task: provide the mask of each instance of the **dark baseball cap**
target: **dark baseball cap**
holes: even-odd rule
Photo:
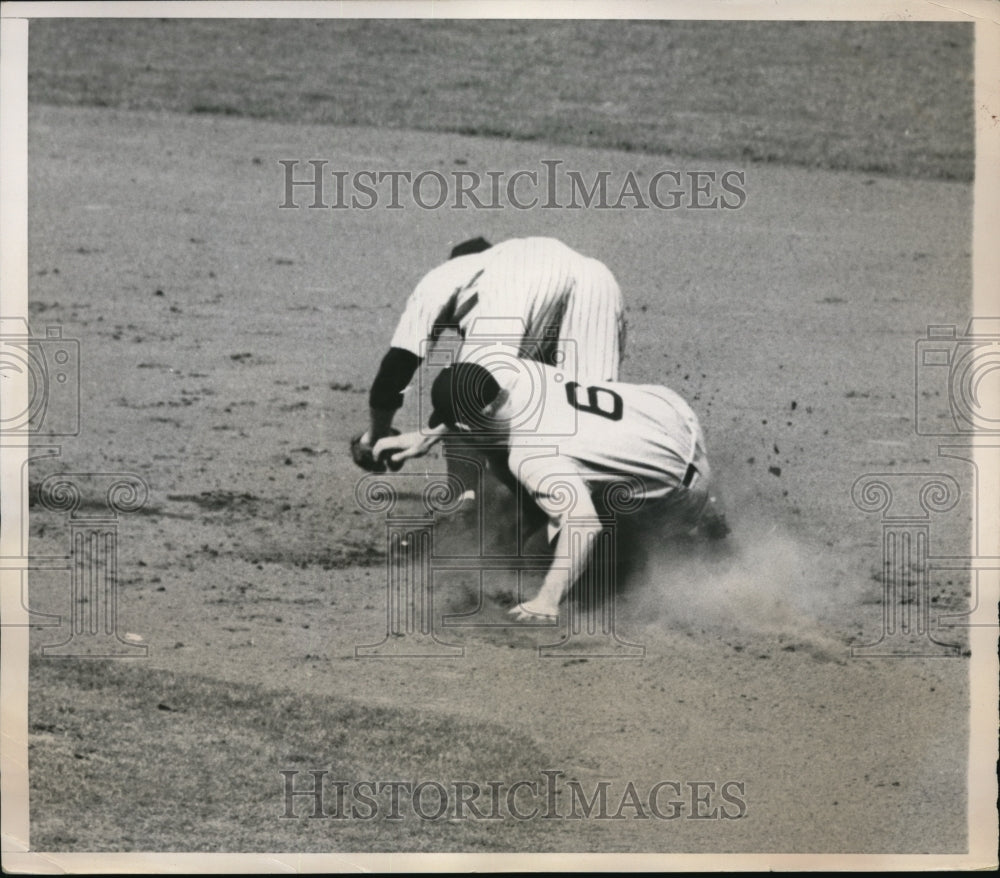
[[[500,385],[487,369],[475,363],[458,363],[441,371],[432,384],[431,395],[433,410],[429,420],[429,427],[434,428],[442,424],[454,427],[456,423],[462,423],[475,429],[482,429],[487,426],[482,411],[495,401],[501,390]]]
[[[492,245],[487,240],[480,236],[465,241],[457,245],[452,249],[449,259],[481,252],[489,249]]]

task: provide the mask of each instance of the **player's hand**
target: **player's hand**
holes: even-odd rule
[[[440,440],[442,433],[434,431],[425,433],[415,431],[404,434],[398,434],[380,439],[373,447],[373,454],[376,460],[383,460],[391,467],[398,469],[407,460],[419,457],[425,456],[436,443]]]
[[[368,431],[353,437],[350,442],[351,456],[356,465],[367,471],[375,473],[385,473],[387,468],[397,471],[402,467],[402,462],[396,463],[383,457],[377,453],[370,440]],[[390,436],[394,437],[399,435],[399,430],[391,429]]]

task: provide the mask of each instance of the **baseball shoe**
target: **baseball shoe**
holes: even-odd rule
[[[552,623],[558,621],[558,610],[553,608],[536,605],[533,601],[519,604],[509,610],[509,614],[518,622]]]
[[[732,532],[726,518],[726,515],[715,496],[711,496],[698,525],[698,531],[708,539],[713,541],[724,539]]]

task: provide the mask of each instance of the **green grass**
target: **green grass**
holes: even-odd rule
[[[29,713],[32,827],[31,848],[43,851],[333,851],[514,850],[550,849],[571,829],[579,842],[579,821],[503,821],[503,833],[496,831],[496,822],[477,820],[421,820],[401,797],[401,821],[387,821],[384,810],[376,819],[312,819],[312,800],[294,800],[295,818],[286,818],[282,769],[299,770],[296,789],[312,787],[310,769],[327,769],[329,781],[397,780],[450,782],[465,779],[485,785],[489,781],[538,780],[551,763],[530,738],[511,729],[463,720],[425,710],[391,710],[337,699],[273,693],[250,686],[150,670],[141,662],[40,659],[33,663]],[[438,802],[429,791],[423,807],[431,813]],[[335,811],[335,795],[330,786],[325,810]],[[478,802],[488,814],[488,792]],[[376,797],[387,808],[388,793]]]
[[[948,23],[583,21],[203,20],[51,20],[34,20],[30,27],[29,94],[32,102],[233,115],[315,123],[439,131],[735,161],[763,161],[907,176],[970,180],[973,173],[973,25]]]

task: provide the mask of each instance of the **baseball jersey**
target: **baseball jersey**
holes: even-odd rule
[[[456,329],[465,341],[458,354],[459,362],[475,356],[478,345],[504,335],[520,339],[517,355],[542,362],[559,363],[582,380],[616,380],[625,340],[624,310],[620,288],[610,270],[601,261],[582,255],[554,238],[532,237],[507,240],[484,251],[453,258],[428,272],[413,289],[390,344],[424,358],[428,342],[432,342],[447,328]]]
[[[493,417],[510,429],[509,465],[512,473],[537,497],[546,492],[545,481],[567,470],[581,477],[592,489],[604,482],[620,481],[622,476],[635,478],[642,487],[642,496],[649,501],[665,497],[681,485],[689,486],[695,478],[707,482],[709,471],[703,434],[696,416],[682,396],[664,386],[606,382],[587,384],[568,380],[559,369],[534,363],[532,368],[496,374],[503,392]]]

